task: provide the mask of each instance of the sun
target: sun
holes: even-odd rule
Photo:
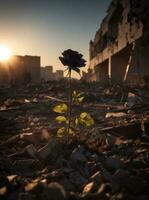
[[[0,45],[0,61],[5,61],[9,60],[12,54],[11,50],[6,46],[4,45]]]

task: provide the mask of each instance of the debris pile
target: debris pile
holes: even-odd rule
[[[91,199],[112,200],[149,200],[149,194],[148,188],[149,184],[149,131],[148,114],[149,108],[147,91],[141,91],[141,95],[134,102],[134,95],[130,95],[133,91],[127,88],[127,95],[117,91],[121,91],[119,87],[115,89],[108,88],[106,89],[101,87],[95,88],[90,85],[88,87],[75,83],[80,90],[87,94],[87,98],[84,104],[80,105],[74,105],[73,112],[76,116],[78,112],[78,108],[90,112],[95,120],[95,126],[91,129],[80,128],[73,139],[68,143],[64,140],[55,136],[57,125],[54,121],[54,112],[51,110],[58,101],[67,102],[67,86],[64,92],[65,85],[58,83],[51,83],[36,87],[31,87],[19,89],[7,89],[12,91],[8,97],[3,90],[3,95],[0,100],[0,125],[1,129],[0,144],[0,199],[17,200],[59,200],[76,200],[80,199],[85,200]],[[94,102],[88,95],[95,96]],[[133,96],[133,105],[129,104],[132,99]],[[58,91],[56,96],[55,90]]]

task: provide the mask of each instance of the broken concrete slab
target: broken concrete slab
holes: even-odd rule
[[[37,158],[37,151],[33,144],[29,145],[25,148],[25,150],[29,155],[31,158]]]
[[[133,139],[131,138],[135,139],[139,137],[141,137],[142,134],[141,123],[134,123],[132,124],[127,124],[123,126],[119,126],[104,128],[101,130],[102,132],[109,133],[112,135],[120,137],[128,138],[129,139]]]
[[[21,160],[17,160],[13,163],[12,167],[12,171],[16,174],[18,173],[20,174],[27,175],[31,175],[31,176],[36,173],[40,168],[41,170],[41,165],[39,161],[40,160],[30,159],[25,159]]]
[[[47,143],[49,144],[47,144],[38,150],[37,152],[40,158],[43,159],[48,158],[46,157],[53,153],[53,151],[56,147],[57,143],[56,139],[52,138],[51,138],[49,142]]]

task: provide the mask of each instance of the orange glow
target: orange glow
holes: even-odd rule
[[[4,45],[0,45],[0,61],[5,61],[9,60],[12,55],[12,53],[10,49],[6,46]]]

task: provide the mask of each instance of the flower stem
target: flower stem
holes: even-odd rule
[[[71,114],[72,110],[72,88],[71,75],[71,70],[69,70],[69,75],[68,73],[69,77],[69,103],[68,116],[68,136],[70,131],[71,125],[71,116],[72,112]]]

